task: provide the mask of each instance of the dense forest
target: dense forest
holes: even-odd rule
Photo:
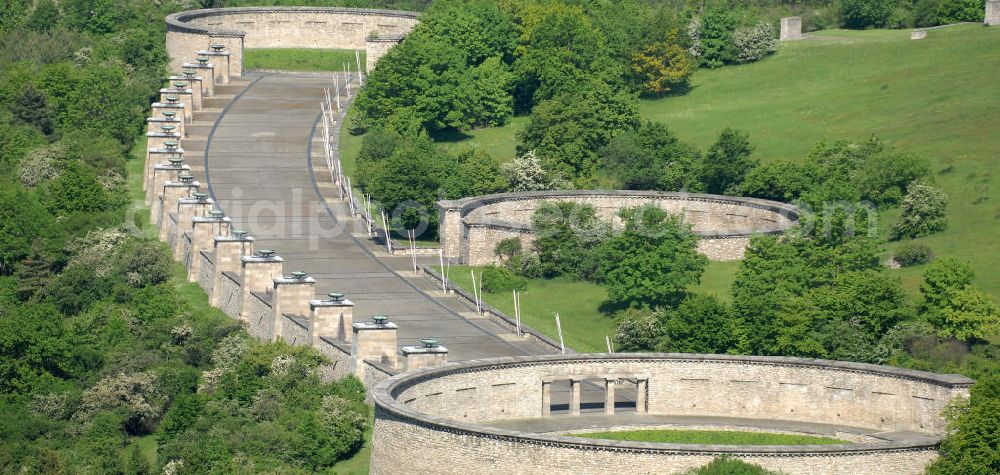
[[[955,431],[945,442],[936,473],[990,473],[1000,469],[995,449],[1000,415],[996,336],[999,317],[996,302],[973,285],[970,266],[947,258],[936,261],[925,272],[919,302],[908,299],[878,260],[879,241],[846,230],[865,221],[865,211],[840,208],[824,213],[826,203],[867,201],[902,209],[892,235],[900,239],[941,231],[947,198],[930,181],[926,163],[871,137],[819,144],[801,164],[758,164],[750,138],[738,130],[719,130],[719,140],[705,151],[680,141],[665,124],[639,120],[636,97],[683,95],[697,70],[762,61],[775,51],[777,16],[803,13],[807,30],[832,27],[906,27],[982,19],[981,0],[854,0],[791,2],[518,0],[280,1],[7,0],[0,4],[0,465],[2,473],[88,473],[317,472],[357,452],[370,416],[357,379],[323,382],[315,372],[324,359],[309,349],[257,342],[236,323],[208,307],[198,289],[183,283],[164,246],[149,237],[145,215],[135,205],[128,172],[143,155],[144,120],[166,73],[163,16],[189,8],[270,4],[308,4],[425,10],[422,23],[404,43],[385,57],[357,99],[355,128],[367,133],[358,166],[359,183],[389,209],[409,200],[429,206],[437,199],[504,191],[606,186],[735,194],[794,201],[817,212],[812,225],[787,238],[755,237],[733,287],[732,304],[686,293],[706,266],[683,222],[652,209],[628,210],[623,232],[613,233],[588,208],[567,206],[542,209],[534,221],[548,235],[531,249],[497,248],[505,264],[490,271],[498,289],[526,277],[568,277],[604,284],[620,312],[618,342],[625,349],[813,356],[960,372],[981,379],[970,401],[954,410]],[[505,164],[481,150],[451,156],[436,143],[463,129],[504,124],[516,116],[528,117],[513,161]],[[648,263],[667,270],[639,283],[626,268]],[[899,263],[927,261],[927,251],[915,247],[897,256]],[[423,209],[400,214],[400,226],[412,228]]]

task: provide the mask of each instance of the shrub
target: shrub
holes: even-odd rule
[[[879,28],[887,26],[897,2],[893,0],[841,0],[840,4],[840,8],[845,27],[853,29],[858,29]]]
[[[43,182],[55,178],[59,172],[59,161],[65,158],[66,152],[65,148],[60,144],[55,144],[36,148],[29,151],[18,165],[17,170],[17,174],[18,178],[23,185],[27,187],[34,187]]]
[[[913,183],[908,188],[907,194],[902,203],[902,212],[899,222],[895,223],[891,231],[891,238],[895,240],[905,237],[916,238],[942,231],[948,226],[945,214],[947,203],[947,197],[943,191],[929,186]]]
[[[495,247],[494,255],[499,258],[509,265],[510,262],[514,257],[522,252],[522,246],[520,238],[508,238],[500,241]]]
[[[901,246],[896,252],[894,256],[895,262],[904,267],[923,264],[930,262],[933,258],[932,250],[927,245],[920,243],[908,243]]]
[[[768,22],[764,20],[760,20],[757,24],[751,27],[740,28],[735,31],[732,38],[736,61],[740,63],[747,63],[757,61],[772,53],[776,50],[778,42],[777,35],[773,26]]]
[[[961,22],[983,22],[985,10],[983,0],[943,0],[939,5],[937,11],[937,20],[939,24],[945,24]]]
[[[508,292],[513,290],[524,291],[527,287],[527,280],[523,277],[517,275],[507,268],[494,266],[489,266],[484,268],[481,275],[483,292],[495,293]]]

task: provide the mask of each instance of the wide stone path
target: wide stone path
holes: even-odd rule
[[[345,203],[334,198],[317,128],[323,89],[332,86],[331,76],[285,75],[270,74],[246,78],[254,81],[231,101],[215,123],[204,146],[207,181],[214,197],[236,226],[247,230],[257,239],[255,249],[273,248],[285,260],[284,271],[307,270],[317,281],[316,291],[320,297],[331,291],[344,292],[355,304],[355,321],[362,321],[375,314],[389,315],[399,326],[399,345],[419,345],[419,338],[434,337],[450,349],[449,360],[459,360],[543,353],[542,349],[527,341],[520,341],[486,318],[465,318],[471,310],[450,297],[445,297],[428,282],[413,277],[410,257],[389,257],[366,236],[356,219],[350,218]],[[188,154],[188,161],[194,165],[198,158]]]

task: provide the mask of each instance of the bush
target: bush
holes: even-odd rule
[[[961,22],[983,22],[985,12],[983,0],[943,0],[938,7],[937,12],[937,20],[939,24],[947,24]]]
[[[522,252],[522,246],[520,238],[508,238],[500,241],[495,247],[494,254],[508,265],[514,257]]]
[[[760,20],[757,24],[751,27],[740,28],[735,31],[732,38],[736,61],[740,63],[747,63],[757,61],[772,53],[776,50],[778,42],[777,34],[773,26],[768,22],[764,20]]]
[[[920,243],[908,243],[901,246],[896,252],[893,259],[902,267],[906,267],[916,265],[925,264],[929,262],[934,258],[931,250],[927,245]]]
[[[902,204],[902,212],[899,222],[895,223],[891,231],[891,239],[896,240],[906,237],[915,238],[925,236],[942,231],[948,226],[945,214],[947,203],[947,197],[943,191],[929,186],[913,183],[909,187]]]
[[[840,4],[840,8],[845,27],[855,29],[883,28],[887,26],[892,15],[897,2],[894,0],[841,0]]]
[[[527,287],[527,280],[523,277],[517,275],[507,268],[494,266],[487,266],[482,271],[481,277],[482,290],[486,292],[493,293],[509,292],[513,290],[524,291]]]

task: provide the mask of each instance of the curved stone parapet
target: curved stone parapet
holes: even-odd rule
[[[167,16],[167,47],[171,70],[179,70],[184,63],[191,62],[201,51],[208,50],[212,44],[221,44],[229,54],[229,76],[240,76],[243,72],[243,48],[292,48],[363,49],[368,51],[367,70],[373,68],[376,61],[418,24],[418,13],[402,11],[329,7],[241,7],[184,11]]]
[[[681,214],[699,237],[699,251],[713,260],[740,260],[752,234],[779,234],[798,223],[800,212],[795,206],[770,200],[714,195],[674,192],[607,190],[561,190],[497,194],[439,202],[440,220],[440,237],[445,256],[470,265],[487,265],[495,262],[494,248],[501,240],[514,237],[521,239],[523,247],[528,248],[535,237],[530,221],[534,212],[542,202],[569,201],[593,205],[601,218],[620,224],[619,211],[625,208],[654,204],[669,212]]]
[[[411,472],[444,473],[675,473],[703,465],[721,454],[792,474],[923,473],[923,467],[936,457],[936,449],[946,425],[941,412],[955,397],[966,397],[973,381],[963,376],[931,373],[876,365],[799,358],[680,354],[608,354],[519,357],[469,361],[399,375],[379,383],[372,394],[377,409],[373,435],[372,474]],[[498,421],[546,418],[552,380],[586,380],[633,381],[638,389],[636,412],[656,415],[753,418],[761,420],[840,425],[870,429],[875,441],[828,445],[780,446],[724,446],[648,443],[575,438],[551,433],[531,433],[492,427]]]

